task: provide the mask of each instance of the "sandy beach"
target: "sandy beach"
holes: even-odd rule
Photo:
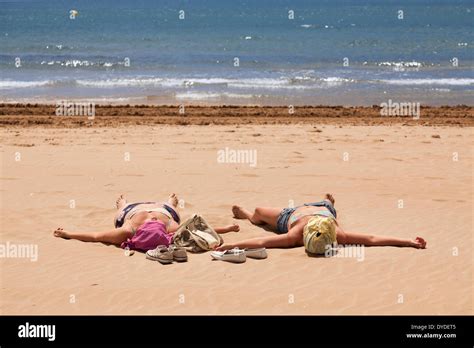
[[[188,107],[185,115],[180,115],[176,106],[163,107],[135,106],[98,107],[93,124],[83,117],[56,117],[53,106],[2,104],[0,108],[1,170],[0,177],[1,243],[38,245],[38,259],[0,257],[0,314],[323,314],[473,314],[473,165],[473,139],[474,107],[422,108],[421,120],[399,117],[381,117],[378,108],[302,107],[290,116],[287,108],[225,107]],[[145,259],[141,252],[127,257],[123,250],[113,246],[53,238],[53,230],[60,226],[70,230],[99,230],[111,228],[117,195],[124,193],[130,201],[163,200],[173,191],[183,200],[182,217],[201,212],[214,226],[237,222],[232,217],[231,204],[240,204],[250,209],[256,206],[285,206],[318,200],[328,191],[335,196],[339,222],[349,231],[413,238],[420,235],[428,241],[428,249],[384,247],[365,248],[363,260],[354,257],[312,258],[307,256],[302,248],[269,250],[266,260],[248,260],[244,265],[213,261],[208,253],[189,255],[189,262],[165,266]],[[255,150],[257,155],[255,166],[245,163],[218,163],[217,152],[225,148],[236,150]],[[238,221],[242,231],[223,235],[227,242],[270,233],[247,222]]]

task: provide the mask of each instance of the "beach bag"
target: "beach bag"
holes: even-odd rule
[[[182,247],[191,252],[202,252],[209,251],[223,244],[223,240],[221,236],[215,232],[213,228],[207,223],[201,215],[195,214],[181,224],[178,229],[174,234],[173,239],[173,243],[177,246]]]

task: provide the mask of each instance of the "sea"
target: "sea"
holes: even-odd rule
[[[54,102],[58,100],[82,100],[98,103],[125,104],[202,104],[268,105],[379,105],[384,102],[416,102],[427,105],[474,105],[474,0],[181,0],[80,0],[0,1],[0,102]]]

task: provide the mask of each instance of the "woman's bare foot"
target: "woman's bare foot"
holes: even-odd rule
[[[422,238],[420,237],[416,237],[416,239],[412,241],[411,242],[411,246],[415,248],[421,249],[425,249],[426,247],[427,242]]]
[[[54,236],[57,237],[68,239],[69,239],[68,234],[68,232],[64,231],[63,228],[58,227],[54,232]]]
[[[116,206],[118,210],[122,209],[127,203],[125,196],[122,194],[117,198],[116,202]]]
[[[232,208],[233,216],[234,218],[239,219],[250,219],[250,218],[252,215],[249,211],[244,208],[240,206],[234,205]]]
[[[179,201],[177,195],[174,193],[173,193],[169,196],[168,200],[168,204],[169,204],[174,207],[176,208],[178,204]]]
[[[325,195],[325,199],[330,201],[332,204],[333,205],[335,204],[335,200],[333,196],[331,196],[333,195],[328,193]]]

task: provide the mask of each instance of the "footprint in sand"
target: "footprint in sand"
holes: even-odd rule
[[[250,190],[237,190],[233,192],[238,193],[256,193],[254,194],[259,193],[263,193],[262,191]],[[228,207],[228,205],[225,205],[225,207]]]
[[[112,208],[105,211],[98,212],[98,211],[91,212],[84,215],[83,217],[88,218],[104,217],[104,215],[108,214],[113,210]]]
[[[24,147],[33,147],[35,146],[34,142],[33,144],[13,144],[13,146]]]
[[[292,176],[297,177],[309,177],[314,178],[318,177],[319,179],[319,177],[323,178],[325,177],[329,177],[329,175],[325,175],[311,174],[297,174]]]
[[[258,175],[254,174],[242,174],[238,176],[245,177],[259,177]]]

